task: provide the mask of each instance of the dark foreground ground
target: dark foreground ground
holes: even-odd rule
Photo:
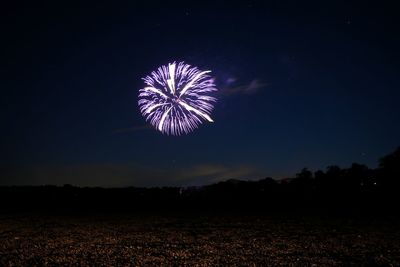
[[[400,228],[398,219],[388,218],[363,218],[307,216],[223,215],[218,214],[166,215],[155,214],[127,215],[46,215],[40,214],[32,215],[0,215],[0,266],[39,266],[48,265],[53,266],[64,265],[95,266],[217,266],[336,266],[341,265],[370,266],[400,266]]]

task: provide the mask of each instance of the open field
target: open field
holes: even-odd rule
[[[44,265],[55,266],[61,265],[100,266],[216,266],[263,266],[267,265],[278,266],[331,266],[348,265],[363,266],[367,265],[400,266],[400,227],[398,219],[365,219],[333,218],[309,216],[300,217],[241,215],[181,215],[144,214],[130,215],[62,215],[30,215],[0,215],[0,266],[40,266]]]

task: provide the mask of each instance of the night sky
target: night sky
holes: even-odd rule
[[[306,4],[302,1],[278,1],[267,4],[251,1],[234,4],[158,4],[146,5],[102,3],[74,6],[55,1],[49,4],[2,6],[0,106],[1,132],[0,185],[15,185],[70,184],[82,186],[185,186],[206,184],[228,179],[258,179],[270,176],[277,178],[291,177],[302,168],[321,169],[333,164],[345,167],[356,161],[376,168],[378,159],[400,145],[400,63],[400,25],[396,8],[376,1],[375,5],[348,1],[320,1]],[[139,89],[143,87],[142,78],[161,65],[182,60],[203,70],[212,70],[219,93],[213,114],[214,123],[205,123],[192,133],[178,137],[164,135],[150,127],[141,115],[137,103]]]

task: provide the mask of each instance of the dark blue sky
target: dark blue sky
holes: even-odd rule
[[[255,0],[231,5],[168,5],[100,4],[81,6],[67,6],[60,3],[10,6],[3,10],[2,62],[1,97],[1,184],[72,184],[86,186],[126,186],[199,185],[230,178],[255,179],[271,176],[278,178],[292,176],[301,168],[321,169],[334,164],[345,167],[356,161],[375,168],[378,158],[395,149],[400,143],[399,19],[393,6],[378,3],[374,6],[348,1],[316,2],[278,1],[263,5]],[[220,91],[213,115],[214,124],[207,123],[191,134],[179,137],[166,136],[146,126],[137,106],[137,94],[143,84],[141,79],[159,66],[176,60],[212,70]]]

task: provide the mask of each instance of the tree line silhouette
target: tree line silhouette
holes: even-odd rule
[[[76,187],[71,185],[57,186],[0,186],[0,211],[29,211],[34,210],[55,211],[100,211],[109,210],[113,211],[128,210],[138,211],[147,210],[193,210],[197,209],[216,210],[233,210],[282,211],[300,211],[317,210],[323,212],[387,212],[396,213],[396,204],[400,199],[400,147],[393,152],[380,159],[378,167],[373,169],[361,164],[354,163],[348,168],[341,168],[337,166],[328,166],[325,171],[319,170],[314,172],[304,167],[295,177],[281,180],[275,180],[269,177],[256,181],[229,180],[209,185],[196,187],[164,187],[146,188],[130,187],[122,188]]]

